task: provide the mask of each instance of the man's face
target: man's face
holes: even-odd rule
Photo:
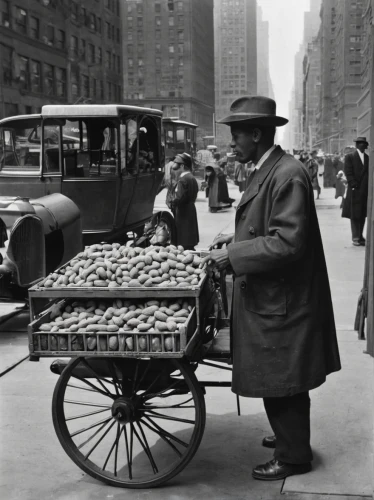
[[[174,162],[172,166],[172,169],[174,173],[175,178],[178,179],[183,171],[183,164]]]
[[[367,144],[364,142],[357,142],[356,145],[357,149],[361,152],[364,153],[367,148]]]
[[[232,125],[231,128],[232,139],[230,145],[233,150],[234,154],[236,154],[236,161],[244,164],[255,159],[258,146],[258,143],[254,141],[253,135],[253,131],[237,125]]]

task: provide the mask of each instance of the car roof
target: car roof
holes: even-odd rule
[[[163,122],[179,124],[184,125],[192,126],[197,128],[199,126],[193,123],[177,119],[178,118],[169,117],[165,117],[164,119],[163,117]]]
[[[118,116],[121,114],[129,114],[133,113],[138,114],[147,114],[162,117],[162,111],[156,109],[137,106],[108,104],[103,105],[91,104],[80,104],[74,105],[46,105],[42,107],[41,115],[44,117],[65,117],[72,116],[77,117]]]

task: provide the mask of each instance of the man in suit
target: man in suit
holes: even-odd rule
[[[347,194],[343,204],[343,208],[342,217],[350,218],[351,222],[352,240],[354,246],[365,246],[365,240],[363,233],[367,211],[368,189],[368,172],[369,158],[365,151],[368,147],[368,143],[365,137],[359,137],[355,140],[356,144],[356,151],[346,154],[344,162],[344,172],[348,183]]]
[[[311,470],[312,452],[310,444],[310,404],[309,391],[324,383],[328,374],[340,370],[340,363],[329,283],[311,183],[307,170],[300,162],[274,144],[275,127],[284,125],[289,120],[276,116],[276,103],[271,99],[259,96],[245,96],[233,102],[230,115],[219,122],[231,126],[232,141],[230,145],[241,163],[254,162],[256,166],[237,209],[234,235],[219,236],[213,244],[226,244],[226,248],[212,250],[209,257],[212,265],[220,269],[231,267],[234,277],[232,316],[233,372],[232,391],[244,397],[261,397],[274,435],[263,439],[263,445],[275,449],[273,460],[255,467],[252,472],[254,478],[264,480],[282,479],[294,474],[301,474]]]
[[[186,153],[176,155],[172,169],[173,169],[176,177],[176,183],[174,195],[171,201],[171,206],[175,219],[177,231],[177,244],[183,246],[184,248],[193,250],[199,241],[199,234],[197,216],[195,203],[199,189],[198,184],[192,173],[192,160],[190,155]]]

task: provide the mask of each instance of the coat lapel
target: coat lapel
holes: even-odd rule
[[[246,190],[243,194],[242,198],[237,206],[237,210],[254,198],[258,194],[261,185],[265,180],[268,175],[279,160],[285,153],[280,146],[277,146],[260,168],[256,173],[256,174]]]

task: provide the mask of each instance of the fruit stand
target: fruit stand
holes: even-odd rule
[[[219,282],[208,275],[203,252],[184,251],[182,247],[130,247],[117,244],[101,244],[88,247],[68,263],[41,281],[29,290],[31,322],[29,326],[29,347],[31,360],[47,357],[67,357],[71,360],[54,360],[51,371],[60,375],[53,396],[52,410],[54,427],[61,444],[71,459],[88,474],[112,486],[135,488],[147,488],[161,485],[182,471],[196,452],[203,435],[205,423],[204,393],[207,386],[230,386],[230,382],[198,382],[195,372],[200,363],[231,370],[213,361],[230,363],[230,341],[227,321],[222,313]]]

